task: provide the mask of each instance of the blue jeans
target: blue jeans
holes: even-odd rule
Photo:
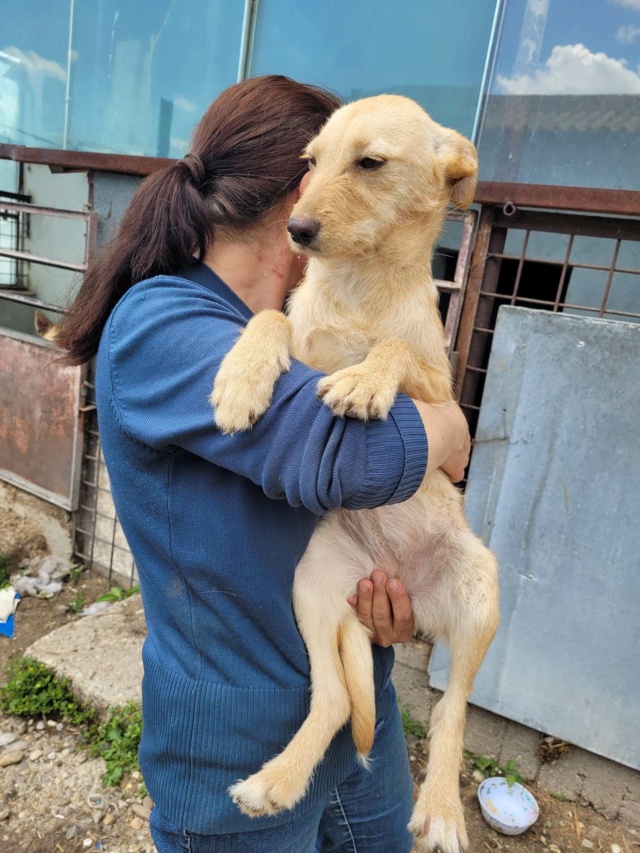
[[[325,801],[294,821],[277,827],[228,835],[202,835],[188,832],[171,825],[154,809],[151,816],[151,831],[158,853],[411,853],[412,839],[406,827],[411,815],[413,787],[402,726],[397,706],[393,703],[392,710],[377,726],[369,771],[360,767],[334,790]]]

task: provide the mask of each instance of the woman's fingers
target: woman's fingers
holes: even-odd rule
[[[402,583],[396,578],[389,579],[384,571],[377,569],[372,574],[370,579],[363,579],[358,583],[357,596],[351,596],[348,600],[356,611],[359,619],[370,630],[372,642],[385,647],[397,642],[408,642],[413,635],[415,626],[410,599]]]
[[[387,582],[387,590],[392,609],[394,636],[393,642],[405,643],[411,640],[415,631],[415,626],[413,613],[410,599],[402,583],[397,578],[393,578]]]

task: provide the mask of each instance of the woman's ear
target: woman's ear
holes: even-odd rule
[[[451,202],[461,209],[467,209],[473,200],[478,176],[478,159],[476,149],[472,142],[454,130],[447,129],[439,153],[442,166],[451,191]]]

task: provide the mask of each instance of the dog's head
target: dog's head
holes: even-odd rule
[[[296,251],[323,257],[365,257],[375,255],[390,241],[434,240],[441,227],[448,204],[465,209],[472,201],[477,179],[478,162],[475,148],[471,142],[455,131],[439,125],[415,102],[401,96],[382,95],[354,102],[336,111],[321,131],[308,145],[303,155],[309,162],[310,174],[304,193],[293,209],[288,229]]]

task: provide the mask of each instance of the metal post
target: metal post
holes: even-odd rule
[[[67,150],[68,144],[69,122],[70,100],[71,70],[74,15],[75,0],[70,0],[69,27],[66,78],[65,97],[64,118],[63,141],[62,148]]]

